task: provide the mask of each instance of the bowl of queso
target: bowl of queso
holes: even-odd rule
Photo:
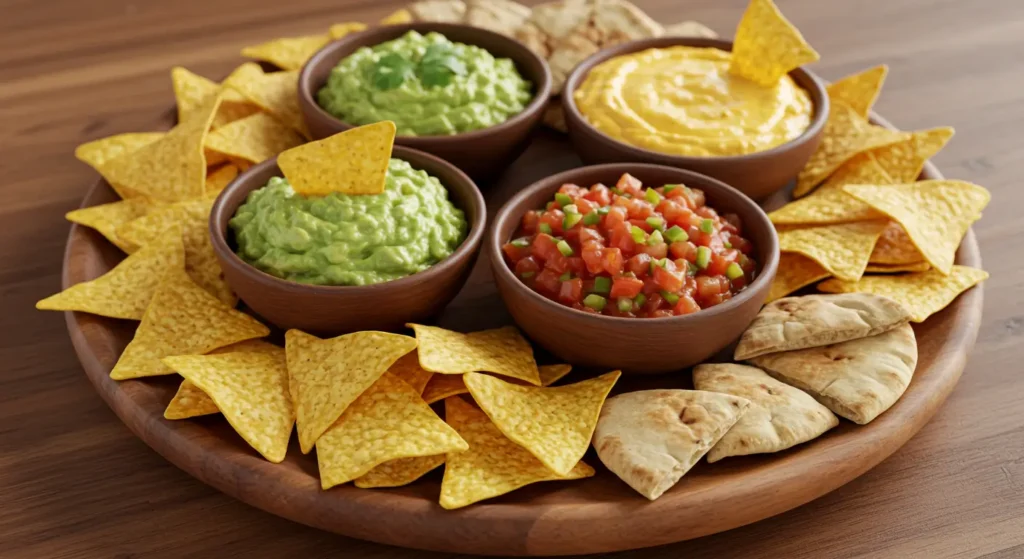
[[[729,72],[732,43],[723,40],[698,38],[661,38],[630,42],[602,51],[583,61],[568,77],[563,95],[570,138],[586,163],[641,161],[691,169],[728,183],[756,199],[763,199],[787,185],[798,174],[820,142],[829,110],[827,94],[821,82],[805,69],[797,68],[771,86],[763,86]]]
[[[324,47],[306,63],[299,75],[299,101],[310,130],[316,140],[354,127],[384,120],[395,121],[397,131],[396,143],[431,153],[453,163],[473,177],[487,177],[504,169],[525,147],[531,131],[539,124],[552,82],[546,62],[516,40],[486,30],[462,25],[435,23],[416,23],[381,27],[348,35]]]
[[[651,164],[607,164],[579,168],[543,179],[520,192],[497,212],[487,246],[498,289],[510,313],[527,335],[560,358],[585,365],[620,367],[627,372],[658,373],[681,369],[706,360],[736,340],[753,319],[766,297],[778,264],[778,241],[767,215],[749,197],[715,179],[689,171]]]
[[[436,314],[453,299],[467,279],[478,254],[487,212],[482,196],[472,180],[449,163],[422,152],[395,145],[388,167],[384,193],[371,195],[351,195],[334,192],[324,196],[307,196],[295,193],[277,165],[276,157],[248,170],[223,191],[213,206],[210,222],[211,241],[229,285],[253,311],[282,329],[295,328],[328,336],[358,330],[392,330]]]

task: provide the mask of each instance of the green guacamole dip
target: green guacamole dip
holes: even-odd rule
[[[520,75],[511,59],[497,59],[483,48],[450,41],[436,31],[424,35],[412,30],[400,38],[370,47],[364,47],[340,61],[317,96],[319,105],[334,116],[350,124],[362,125],[385,120],[395,121],[398,135],[448,135],[482,129],[499,124],[522,111],[532,98],[531,84]]]
[[[384,193],[377,195],[349,195],[334,193],[324,196],[303,196],[295,193],[286,179],[274,177],[266,186],[253,191],[229,223],[237,242],[237,252],[243,260],[274,276],[301,283],[324,285],[365,285],[395,280],[424,270],[453,253],[466,237],[468,225],[463,212],[448,200],[447,192],[438,179],[421,170],[414,170],[408,162],[391,158]]]

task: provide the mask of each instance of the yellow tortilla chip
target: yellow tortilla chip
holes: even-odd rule
[[[527,450],[555,473],[562,476],[566,476],[581,459],[588,448],[603,402],[621,374],[618,370],[593,379],[557,387],[536,387],[515,385],[486,374],[467,373],[464,380],[474,399],[504,435]]]
[[[431,404],[459,394],[467,394],[469,391],[464,382],[462,375],[439,374],[434,374],[426,385],[422,393],[422,398],[426,403]]]
[[[550,386],[568,374],[572,369],[572,365],[566,364],[557,364],[553,365],[545,365],[539,366],[539,375],[542,386]]]
[[[910,239],[929,263],[940,272],[949,273],[953,265],[955,254],[961,240],[972,223],[981,217],[981,212],[990,201],[990,194],[985,188],[965,181],[951,180],[928,180],[908,184],[888,185],[848,185],[844,187],[845,191],[889,216],[903,227]]]
[[[864,272],[869,273],[893,273],[916,272],[923,272],[928,271],[931,267],[927,261],[922,261],[904,264],[869,264]]]
[[[873,250],[869,262],[873,264],[896,265],[915,263],[924,260],[924,257],[913,243],[905,231],[899,223],[890,221],[880,237]]]
[[[169,356],[202,354],[224,346],[248,339],[266,337],[270,330],[253,318],[222,303],[192,281],[184,271],[175,269],[167,273],[155,293],[132,340],[124,350],[110,374],[111,378],[117,380],[172,374],[172,370],[162,363],[161,359]]]
[[[79,145],[75,151],[75,157],[91,167],[103,176],[119,196],[126,199],[139,196],[120,185],[116,184],[107,174],[106,170],[111,161],[127,154],[135,152],[141,148],[155,142],[164,136],[165,132],[141,132],[120,134],[99,139]]]
[[[380,25],[393,25],[404,24],[413,22],[412,14],[407,10],[403,8],[395,11],[380,20]]]
[[[440,504],[444,509],[454,509],[505,494],[532,483],[544,481],[579,479],[594,476],[594,469],[579,460],[566,475],[559,475],[552,471],[528,451],[505,436],[481,410],[455,396],[446,400],[446,420],[468,444],[468,451],[448,455],[441,489]]]
[[[411,386],[421,395],[434,373],[425,370],[419,365],[417,353],[411,352],[398,359],[387,371],[391,373]]]
[[[36,303],[36,309],[44,310],[78,311],[116,318],[135,320],[142,320],[147,307],[154,296],[163,277],[172,271],[184,269],[184,253],[180,227],[167,231],[163,238],[144,247],[125,259],[107,273],[93,280],[79,283]]]
[[[911,321],[922,322],[933,314],[945,308],[961,293],[989,277],[988,273],[983,270],[954,264],[948,275],[934,269],[920,273],[893,275],[866,276],[856,282],[845,282],[833,279],[819,284],[818,289],[824,292],[837,293],[863,292],[885,296],[898,302],[910,311]]]
[[[910,137],[907,141],[895,143],[889,146],[872,150],[870,154],[891,179],[891,183],[909,183],[917,180],[927,160],[939,152],[954,135],[954,130],[950,127],[941,127],[932,129],[912,132]],[[860,181],[859,184],[878,184],[870,181]]]
[[[354,479],[354,486],[361,488],[396,487],[406,485],[415,481],[427,473],[435,469],[445,462],[445,455],[439,455],[402,458],[385,462],[375,467],[362,476]]]
[[[860,222],[818,226],[782,231],[778,233],[780,250],[784,252],[799,253],[811,258],[816,261],[831,274],[841,279],[852,281],[859,279],[863,274],[875,244],[888,222],[884,219]]]
[[[784,297],[806,286],[831,276],[831,274],[816,261],[801,254],[784,252],[780,254],[778,269],[777,273],[770,287],[770,291],[765,303]]]
[[[237,166],[231,163],[229,163],[207,174],[205,186],[205,196],[216,196],[239,175],[239,170]]]
[[[362,476],[378,465],[401,458],[428,456],[463,451],[468,448],[466,442],[431,409],[410,386],[393,375],[384,372],[378,380],[353,402],[316,442],[317,454],[322,489],[326,489],[355,479]]]
[[[339,39],[351,33],[359,32],[368,28],[365,24],[357,22],[345,22],[331,25],[329,29],[329,35],[332,40]]]
[[[908,133],[891,130],[871,124],[853,109],[845,105],[836,103],[832,105],[828,119],[826,123],[822,142],[799,174],[794,192],[794,197],[801,197],[809,193],[842,165],[858,154],[911,138]]]
[[[121,201],[74,210],[66,214],[65,218],[69,221],[94,229],[127,254],[131,254],[140,247],[120,238],[117,233],[118,228],[128,222],[143,216],[149,209],[149,205],[141,200],[121,200]]]
[[[246,160],[253,163],[258,163],[273,157],[286,150],[302,144],[304,140],[297,132],[266,113],[258,112],[254,114],[227,124],[209,133],[205,142],[205,148],[230,157]]]
[[[775,86],[781,78],[796,68],[819,60],[819,55],[805,40],[801,34],[783,15],[771,0],[751,0],[737,28],[732,53],[730,71],[767,87]]]
[[[176,371],[208,395],[238,434],[270,462],[278,463],[284,460],[295,419],[295,415],[289,395],[286,363],[283,350],[277,354],[259,353],[233,353],[213,355],[187,355],[167,357],[162,360],[165,365]]]
[[[186,378],[181,383],[175,395],[169,403],[164,413],[164,419],[175,420],[220,413],[215,402],[201,389]],[[229,345],[210,352],[209,355],[240,352],[247,353],[264,353],[272,355],[284,355],[282,348],[265,341],[257,339],[252,339]]]
[[[882,64],[843,78],[826,87],[830,101],[844,104],[855,110],[863,118],[867,119],[873,105],[880,93],[888,71],[887,65]]]
[[[223,83],[224,87],[236,90],[252,103],[300,133],[306,138],[310,137],[300,106],[297,87],[298,79],[298,71],[288,71],[264,73],[260,67],[254,63],[247,63],[236,69]]]
[[[847,184],[888,184],[893,182],[878,163],[866,152],[852,158],[841,166],[824,184],[810,195],[793,201],[768,215],[773,223],[780,225],[802,225],[840,223],[885,218],[883,214],[844,192],[841,187]]]
[[[278,158],[278,165],[296,193],[307,195],[326,195],[333,192],[355,195],[384,193],[385,181],[396,131],[395,124],[389,120],[351,129],[317,141],[307,143],[282,152]]]
[[[256,45],[244,47],[241,52],[242,56],[271,63],[284,70],[299,70],[309,58],[329,42],[332,38],[326,34],[318,34],[298,37],[280,38]]]
[[[185,122],[194,117],[197,111],[202,109],[203,104],[212,95],[216,95],[220,90],[220,85],[183,67],[177,66],[171,69],[171,79],[177,107],[178,121]]]
[[[489,372],[525,381],[535,386],[541,386],[539,371],[533,356],[532,348],[515,327],[510,326],[465,334],[429,326],[408,324],[414,330],[419,346],[418,353],[421,367],[435,373],[455,375],[478,371]]]
[[[375,331],[358,332],[324,340],[297,330],[290,330],[285,334],[286,350],[296,410],[299,441],[303,453],[308,453],[317,441],[355,400],[380,378],[397,359],[416,349],[416,341],[410,337]]]
[[[186,120],[181,122],[158,140],[142,147],[127,157],[119,157],[104,165],[103,173],[113,184],[117,184],[133,194],[153,202],[174,202],[198,197],[203,194],[206,174],[206,164],[203,147],[203,143],[212,118],[220,102],[220,97],[215,95],[210,97]]]

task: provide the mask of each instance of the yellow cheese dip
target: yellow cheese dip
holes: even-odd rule
[[[717,49],[679,46],[651,49],[612,58],[594,67],[573,95],[578,109],[591,124],[608,136],[641,148],[674,155],[691,156],[722,156],[747,154],[772,148],[798,137],[810,124],[813,108],[809,95],[787,75],[775,87],[765,87],[728,72],[731,53]]]

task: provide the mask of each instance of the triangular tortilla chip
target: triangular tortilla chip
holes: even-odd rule
[[[127,254],[136,251],[139,247],[120,238],[117,233],[118,228],[128,222],[143,216],[149,211],[150,206],[142,200],[121,200],[121,201],[78,209],[67,213],[64,217],[69,221],[94,229]]]
[[[278,165],[296,193],[307,195],[326,195],[332,192],[354,195],[383,193],[396,131],[395,124],[389,120],[357,127],[314,142],[310,142],[283,152],[278,156]]]
[[[568,374],[572,369],[572,365],[566,364],[556,364],[552,365],[545,365],[539,366],[539,375],[542,386],[550,386]]]
[[[920,273],[894,275],[866,276],[856,282],[845,282],[837,280],[828,280],[818,285],[819,290],[832,293],[870,293],[890,298],[899,303],[908,310],[911,322],[922,322],[933,314],[945,308],[961,293],[989,277],[988,273],[983,270],[964,266],[954,265],[950,273],[946,275],[934,269]]]
[[[351,33],[359,32],[367,29],[367,25],[359,22],[344,22],[331,25],[329,29],[330,38],[333,40],[339,39]],[[385,24],[382,20],[381,24]]]
[[[218,168],[207,175],[205,186],[204,195],[208,197],[212,197],[217,195],[229,184],[237,177],[240,171],[238,167],[232,163],[228,163],[223,166]]]
[[[419,346],[418,353],[421,367],[429,371],[450,375],[481,371],[523,380],[535,386],[541,385],[538,368],[534,359],[532,348],[515,327],[510,326],[465,334],[436,327],[408,324],[415,332]]]
[[[923,272],[928,271],[931,267],[927,261],[921,261],[919,262],[900,264],[869,264],[866,269],[866,273],[892,273],[915,272]]]
[[[307,60],[331,40],[331,36],[327,34],[318,34],[298,37],[279,38],[261,44],[244,47],[240,54],[245,57],[268,62],[284,70],[300,70]]]
[[[875,264],[896,265],[914,263],[924,260],[924,256],[920,252],[900,224],[891,220],[877,242],[872,252],[869,262]]]
[[[422,393],[422,397],[426,403],[431,404],[445,399],[452,396],[470,393],[464,382],[463,375],[434,374],[426,385]]]
[[[275,156],[284,151],[302,144],[304,140],[300,134],[267,113],[259,112],[227,124],[209,133],[205,141],[205,148],[233,158],[241,159],[254,163],[258,163]]]
[[[42,310],[79,311],[115,318],[134,320],[142,320],[146,310],[164,277],[171,271],[184,269],[184,253],[180,227],[169,231],[161,238],[130,255],[107,273],[93,280],[79,283],[36,303],[36,308]]]
[[[748,400],[727,394],[700,391],[663,389],[630,392],[608,399],[601,412],[593,442],[598,455],[605,466],[638,492],[651,500],[656,499],[680,480],[722,437],[740,418],[749,406]]]
[[[908,323],[898,328],[873,336],[821,347],[765,355],[751,359],[753,363],[781,381],[807,392],[838,415],[862,425],[867,424],[897,401],[911,381],[918,360],[917,345],[913,329]]]
[[[771,284],[769,294],[765,303],[772,302],[815,282],[830,277],[830,273],[814,260],[798,253],[781,253],[777,273]]]
[[[386,16],[378,22],[382,25],[398,25],[413,22],[412,14],[407,10],[403,8],[395,11]]]
[[[708,463],[716,462],[724,457],[777,452],[814,439],[839,424],[839,420],[831,411],[806,393],[774,379],[759,369],[737,364],[717,363],[698,365],[693,372],[694,387],[698,390],[730,394],[750,401],[750,406],[737,422],[708,453]]]
[[[890,183],[909,183],[917,180],[926,162],[943,148],[954,135],[954,129],[950,127],[940,127],[931,129],[912,132],[909,140],[873,150],[869,154],[875,160],[891,179]],[[877,184],[871,181],[849,181],[849,184]]]
[[[971,224],[981,217],[981,212],[990,201],[990,194],[985,188],[965,181],[951,180],[930,180],[898,185],[846,185],[844,191],[892,218],[902,226],[914,244],[929,263],[942,273],[949,273],[954,263],[956,250]]]
[[[220,413],[215,402],[201,389],[186,378],[181,383],[175,395],[169,403],[164,413],[164,419],[175,420]],[[282,348],[265,341],[257,339],[253,339],[240,342],[214,350],[210,354],[219,354],[240,352],[247,353],[265,353],[273,355],[284,355]]]
[[[354,486],[361,488],[396,487],[410,484],[441,465],[445,462],[445,454],[407,458],[401,458],[382,463],[354,480]]]
[[[878,334],[895,328],[907,322],[910,318],[909,312],[897,302],[887,297],[863,293],[839,295],[812,295],[780,299],[767,305],[761,310],[741,337],[734,354],[735,360],[740,361],[770,353],[827,345]]]
[[[410,386],[393,375],[384,372],[378,380],[351,404],[325,433],[316,440],[317,455],[322,488],[326,489],[358,478],[380,464],[397,459],[436,455],[467,450],[468,445],[454,430],[438,417]]]
[[[285,335],[289,372],[292,382],[293,398],[296,402],[297,426],[302,453],[308,453],[316,442],[357,398],[380,378],[397,359],[415,349],[416,341],[410,337],[375,331],[358,332],[324,340],[297,330],[289,330]]]
[[[253,318],[222,303],[192,281],[184,271],[175,269],[167,273],[152,299],[132,340],[125,349],[110,373],[111,379],[118,380],[172,374],[172,370],[162,363],[161,359],[167,356],[204,354],[218,348],[244,340],[264,337],[269,334],[269,329]]]
[[[592,467],[581,461],[577,462],[566,475],[559,475],[552,471],[529,452],[506,437],[481,410],[457,397],[445,399],[446,420],[462,437],[469,445],[469,450],[448,455],[441,488],[440,505],[446,509],[455,509],[483,500],[503,495],[529,484],[545,481],[568,480],[590,477],[595,473]]]
[[[732,50],[732,60],[729,71],[766,87],[774,87],[781,78],[796,68],[819,60],[819,55],[806,41],[801,34],[783,15],[771,0],[751,0],[737,28]]]
[[[195,116],[197,110],[201,109],[205,101],[212,95],[217,94],[220,90],[220,85],[183,67],[177,66],[171,69],[171,79],[177,107],[178,121],[185,122]]]
[[[888,222],[884,219],[868,221],[825,225],[781,231],[778,234],[780,251],[802,254],[816,261],[831,274],[842,279],[854,281],[862,276],[867,265],[874,246]]]
[[[270,462],[279,463],[285,458],[295,417],[288,391],[288,376],[284,352],[280,351],[276,354],[239,352],[215,355],[189,355],[165,357],[163,363],[180,374],[209,396],[238,434]]]
[[[841,190],[847,184],[889,184],[894,182],[871,155],[872,152],[866,152],[852,158],[837,169],[833,175],[821,186],[808,196],[793,201],[768,215],[776,225],[804,225],[842,223],[886,218],[886,216]]]
[[[417,352],[411,352],[398,359],[387,371],[404,381],[421,395],[434,373],[424,370],[419,364]]]
[[[516,385],[485,374],[471,373],[464,375],[464,382],[475,400],[505,436],[522,446],[558,475],[566,476],[581,459],[588,448],[603,402],[621,374],[618,370],[593,379],[557,387],[537,387]]]
[[[888,65],[882,64],[852,75],[846,76],[827,86],[827,91],[830,101],[844,104],[855,110],[861,117],[868,118],[871,108],[881,92],[888,69]]]
[[[143,132],[141,133],[127,133],[110,136],[79,145],[75,151],[75,157],[81,161],[87,164],[103,176],[120,197],[126,199],[139,196],[127,189],[122,185],[114,183],[106,171],[110,162],[117,158],[136,151],[145,146],[151,144],[164,137],[165,132]]]
[[[306,138],[310,137],[300,106],[297,87],[298,71],[288,71],[265,73],[256,63],[247,63],[238,67],[222,84],[226,88],[235,90],[252,103],[300,133]]]

